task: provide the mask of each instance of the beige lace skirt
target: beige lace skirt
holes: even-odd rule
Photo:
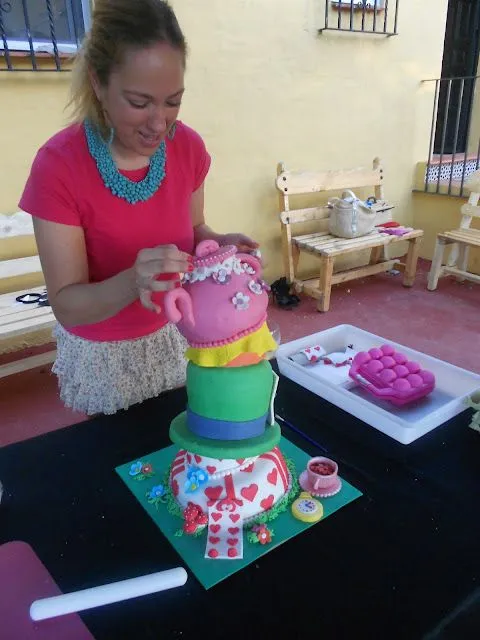
[[[57,324],[54,333],[57,343],[57,356],[52,370],[58,377],[61,401],[72,409],[89,415],[98,414],[111,414],[158,395],[162,392],[185,384],[187,361],[184,354],[188,344],[174,325],[168,324],[157,332],[138,339],[112,342],[96,342],[84,339],[67,332],[62,326]]]

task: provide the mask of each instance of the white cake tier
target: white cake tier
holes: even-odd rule
[[[240,515],[245,522],[272,508],[288,491],[291,485],[290,474],[284,458],[279,448],[275,448],[254,458],[242,460],[218,460],[192,454],[184,450],[178,452],[173,463],[170,478],[170,484],[173,493],[183,510],[190,501],[199,506],[204,513],[208,513],[208,509],[216,505],[216,509],[230,511]],[[208,481],[194,491],[188,491],[189,482],[187,476],[188,471],[193,467],[202,469],[208,473]]]
[[[186,464],[200,468],[207,472],[211,480],[223,477],[228,474],[233,474],[246,467],[256,460],[257,456],[248,458],[228,459],[216,459],[191,453],[183,450],[177,455],[176,462],[180,454],[183,454],[182,464]]]

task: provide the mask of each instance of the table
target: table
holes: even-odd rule
[[[480,517],[480,435],[467,428],[469,413],[463,414],[409,446],[401,445],[281,376],[275,410],[304,434],[285,428],[283,434],[312,455],[322,454],[321,445],[339,464],[341,475],[364,492],[364,496],[207,592],[192,575],[183,588],[82,613],[82,617],[97,640],[148,639],[284,638],[301,639],[327,634],[337,640],[361,637],[376,640],[468,640],[480,636]],[[170,420],[185,407],[186,397],[183,388],[114,416],[105,416],[0,449],[0,475],[6,494],[0,508],[0,543],[18,539],[29,542],[64,592],[170,568],[182,562],[115,472],[113,467],[169,444],[168,429]]]

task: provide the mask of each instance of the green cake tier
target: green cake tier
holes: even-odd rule
[[[269,361],[263,361],[257,364],[241,367],[201,367],[189,362],[187,369],[187,377],[186,381],[188,402],[188,409],[193,413],[204,418],[220,421],[235,422],[249,422],[267,414],[269,409],[274,381],[273,372]]]
[[[243,440],[215,440],[201,437],[194,434],[188,429],[186,412],[182,412],[171,421],[169,436],[173,443],[190,452],[208,457],[220,459],[232,459],[252,457],[260,455],[274,448],[280,442],[281,430],[277,423],[266,427],[265,432],[260,436]]]

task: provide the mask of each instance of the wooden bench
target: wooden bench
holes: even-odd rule
[[[470,248],[480,248],[480,230],[470,228],[473,217],[480,217],[480,209],[478,205],[480,197],[480,170],[472,174],[466,182],[466,186],[471,186],[472,190],[470,194],[468,202],[461,207],[462,218],[459,229],[444,232],[437,235],[436,246],[428,281],[428,288],[431,292],[437,288],[439,278],[445,276],[456,276],[459,281],[468,280],[480,283],[480,275],[468,272],[468,256]],[[444,251],[447,245],[452,246],[446,265],[443,265]]]
[[[29,293],[45,293],[45,286],[40,286],[18,291],[12,291],[0,295],[0,353],[7,353],[10,361],[13,353],[14,360],[0,366],[0,378],[50,363],[54,361],[56,354],[55,350],[24,358],[16,358],[27,345],[23,341],[27,336],[44,331],[51,331],[55,324],[55,318],[51,307],[42,307],[37,304],[24,304],[16,301],[16,297]],[[37,280],[43,280],[40,261],[38,255],[27,256],[27,257],[7,259],[0,259],[0,283],[4,290],[9,288],[8,283],[10,279],[25,276],[35,275]],[[0,241],[16,237],[15,231],[3,235]]]
[[[361,237],[350,239],[339,238],[330,234],[328,230],[328,220],[331,209],[326,205],[307,208],[292,208],[291,196],[304,196],[348,189],[368,188],[372,190],[378,204],[376,208],[378,214],[390,205],[385,203],[383,189],[383,172],[378,158],[374,160],[372,169],[362,168],[341,171],[303,172],[288,171],[282,162],[277,167],[276,186],[279,192],[284,266],[287,281],[298,292],[303,292],[318,300],[317,309],[322,312],[329,311],[331,289],[332,285],[388,271],[395,268],[404,271],[403,286],[410,287],[414,284],[420,243],[423,235],[423,230],[414,230],[402,236],[387,235],[375,229],[369,234]],[[319,277],[301,280],[298,275],[298,265],[301,252],[313,255],[320,260]],[[366,249],[370,251],[369,265],[335,271],[335,264],[338,259]],[[386,250],[389,245],[407,241],[408,247],[405,263],[388,258]],[[297,224],[314,221],[318,228],[315,232],[301,235],[293,235],[292,227]]]

